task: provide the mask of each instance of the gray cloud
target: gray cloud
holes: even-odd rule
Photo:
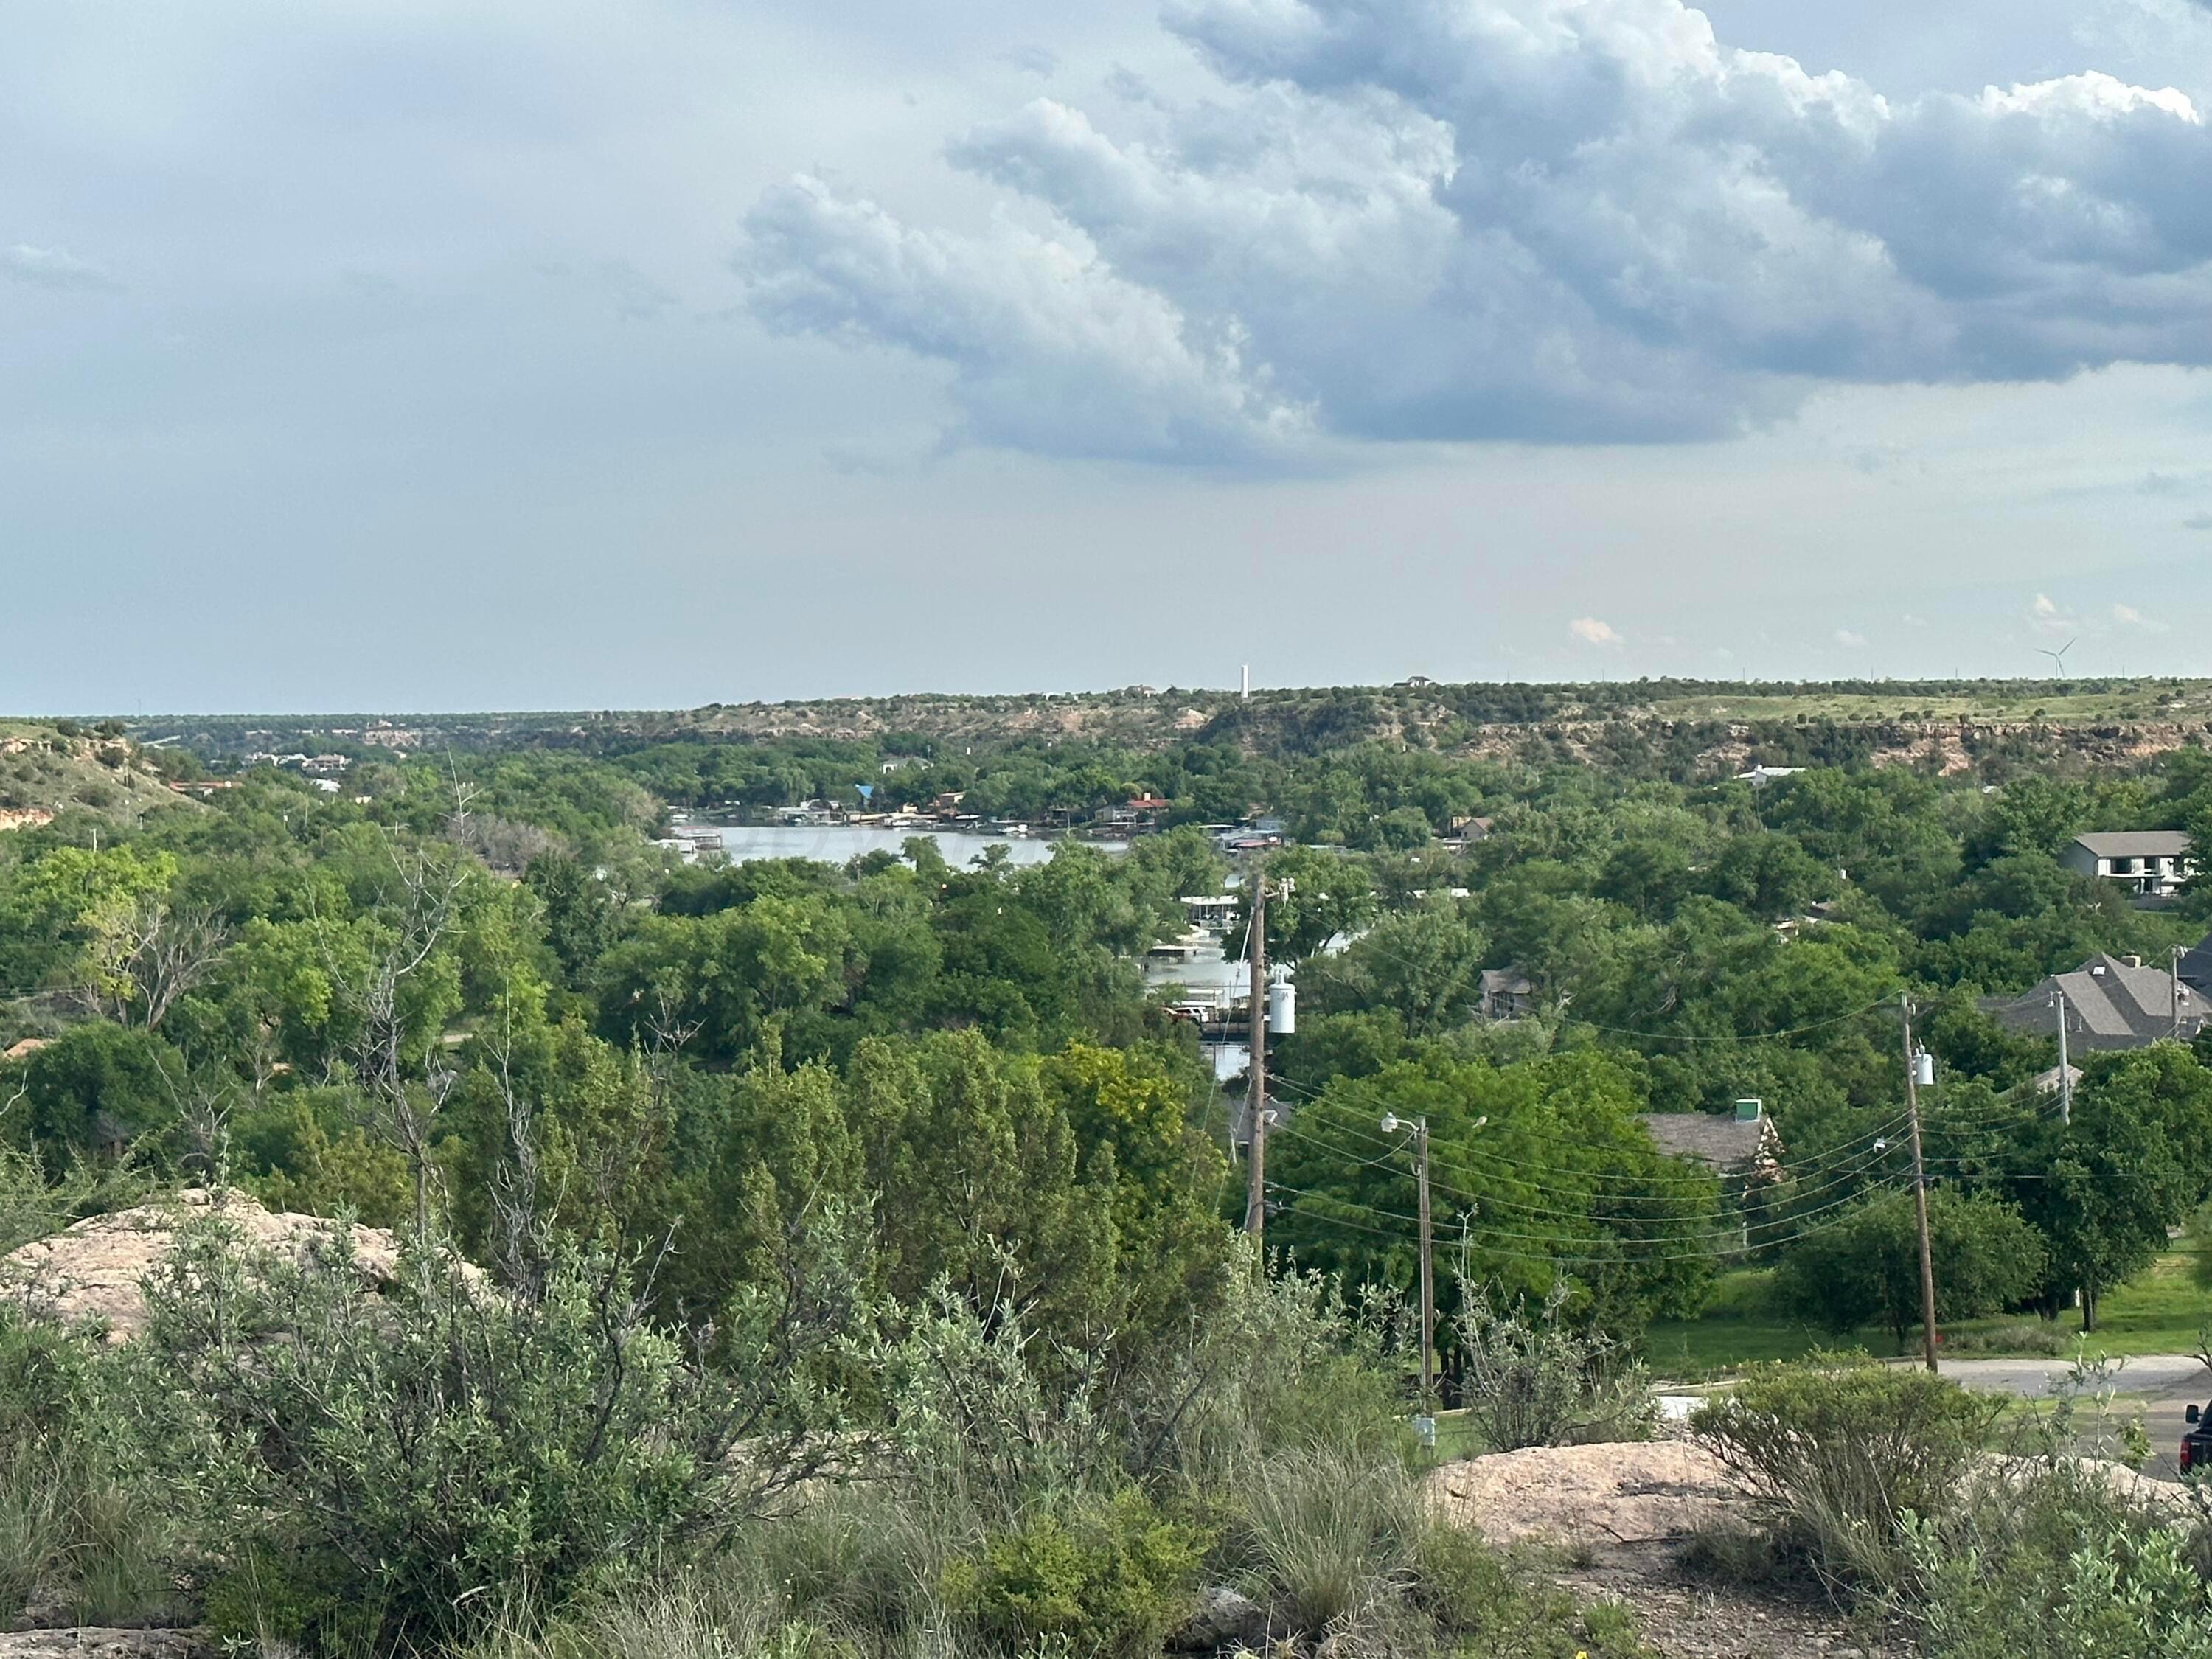
[[[2005,89],[1891,101],[1861,80],[1717,43],[1701,12],[1657,0],[1172,0],[1166,21],[1225,84],[1215,97],[1173,107],[1117,109],[1138,131],[1113,136],[1079,109],[1045,99],[956,140],[949,159],[1043,214],[1048,228],[960,238],[905,225],[878,204],[802,179],[763,199],[739,262],[772,328],[906,349],[949,364],[968,435],[1042,451],[1146,456],[1281,453],[1322,435],[1360,440],[1676,441],[1729,435],[1791,410],[1819,384],[2049,380],[2114,362],[2212,362],[2212,217],[2202,209],[2212,136],[2186,97],[2090,73]]]
[[[843,196],[805,176],[768,194],[746,217],[747,246],[738,263],[757,314],[777,331],[897,346],[951,363],[969,434],[981,441],[1060,453],[1171,459],[1243,458],[1296,443],[1309,424],[1307,414],[1271,391],[1266,369],[1245,361],[1240,329],[1189,318],[1160,292],[1125,279],[1101,261],[1063,243],[1005,230],[988,240],[907,228],[875,204]]]
[[[112,286],[109,277],[99,265],[74,255],[66,249],[19,243],[0,251],[0,272],[13,281],[29,285],[59,289],[99,289]]]
[[[2182,527],[2194,531],[2212,531],[2212,513],[2199,513],[2182,520]]]
[[[1044,46],[1031,43],[1006,49],[998,54],[999,60],[1023,71],[1042,77],[1048,77],[1055,72],[1059,64],[1058,56]]]

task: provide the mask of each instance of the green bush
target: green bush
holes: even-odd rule
[[[1942,1521],[1915,1521],[1905,1529],[1905,1546],[1916,1576],[1924,1653],[1936,1659],[2212,1659],[2212,1604],[2191,1534],[2202,1522],[2185,1528],[2124,1499],[2077,1465],[2060,1461],[2017,1480],[1992,1483]]]
[[[2076,1343],[2070,1334],[2049,1321],[2031,1319],[2010,1321],[1986,1331],[1946,1334],[1944,1352],[1952,1358],[1978,1355],[2031,1354],[2056,1357],[2072,1352]]]
[[[138,1623],[165,1616],[173,1600],[167,1565],[172,1532],[166,1507],[150,1498],[115,1433],[117,1411],[107,1392],[105,1358],[81,1340],[0,1310],[0,1627],[33,1607],[92,1624]]]
[[[1882,1366],[1861,1355],[1825,1357],[1811,1364],[1765,1366],[1748,1376],[1730,1393],[1707,1401],[1692,1417],[1692,1429],[1772,1508],[1779,1544],[1802,1551],[1831,1584],[1871,1589],[1893,1587],[1902,1569],[1900,1518],[1936,1515],[1950,1503],[2003,1406],[1996,1398],[1977,1396],[1920,1369]]]
[[[981,1633],[1007,1654],[1024,1654],[1042,1643],[1060,1644],[1059,1651],[1118,1659],[1156,1654],[1162,1637],[1187,1614],[1208,1540],[1201,1532],[1164,1517],[1133,1488],[1103,1502],[1076,1506],[1064,1515],[1048,1513],[987,1540],[977,1553],[951,1564],[943,1588],[947,1607],[973,1620]]]
[[[1922,1315],[1915,1206],[1909,1194],[1892,1193],[1868,1200],[1813,1231],[1790,1249],[1775,1272],[1771,1288],[1777,1307],[1840,1336],[1876,1322],[1888,1328],[1901,1346]],[[1929,1194],[1929,1224],[1938,1319],[1948,1322],[1985,1316],[2017,1304],[2041,1290],[2049,1255],[2040,1234],[2010,1205],[1984,1195],[1965,1196],[1942,1188]]]
[[[410,1249],[380,1291],[353,1259],[345,1229],[309,1262],[244,1259],[219,1218],[183,1230],[148,1286],[149,1327],[125,1353],[145,1447],[220,1565],[216,1614],[234,1635],[267,1630],[325,1648],[426,1646],[465,1638],[522,1607],[550,1613],[573,1595],[714,1549],[767,1501],[819,1469],[837,1443],[834,1401],[822,1397],[808,1360],[843,1326],[842,1299],[817,1301],[800,1274],[777,1306],[737,1304],[726,1339],[736,1360],[727,1373],[706,1370],[680,1341],[643,1322],[612,1263],[569,1255],[552,1261],[538,1295],[507,1297],[446,1258]],[[344,1616],[324,1617],[327,1596]]]
[[[1617,1602],[1600,1602],[1579,1608],[1570,1594],[1539,1578],[1485,1543],[1474,1531],[1447,1522],[1433,1522],[1422,1528],[1417,1554],[1413,1601],[1429,1617],[1455,1659],[1635,1659],[1644,1653],[1632,1614]]]
[[[1567,1289],[1562,1282],[1536,1311],[1496,1309],[1484,1291],[1463,1286],[1458,1327],[1462,1397],[1468,1421],[1490,1451],[1579,1442],[1649,1438],[1655,1412],[1641,1369],[1626,1363],[1620,1345],[1601,1330],[1575,1328],[1560,1319]]]

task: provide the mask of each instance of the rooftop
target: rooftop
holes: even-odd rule
[[[2063,996],[2070,1015],[2069,1030],[2109,1044],[2146,1043],[2173,1034],[2176,1010],[2176,986],[2166,970],[2101,953],[2072,972],[2052,975],[2019,998],[1999,1003],[1992,1011],[2014,1027],[2047,1030],[2051,1028],[2050,1002],[2054,994]],[[2207,1010],[2203,999],[2185,984],[2179,989],[2180,1033],[2186,1037],[2203,1024]]]
[[[1640,1114],[1639,1119],[1660,1152],[1673,1156],[1694,1159],[1724,1173],[1746,1170],[1771,1157],[1774,1150],[1771,1121],[1763,1115],[1748,1119],[1701,1111]]]
[[[2099,858],[2118,858],[2157,856],[2177,856],[2188,853],[2191,840],[2185,831],[2155,830],[2086,833],[2075,838],[2075,843]]]

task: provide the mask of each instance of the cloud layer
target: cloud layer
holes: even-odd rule
[[[948,364],[968,438],[1051,453],[1197,459],[1300,454],[1316,440],[1680,441],[1724,435],[1788,411],[1820,384],[2045,380],[2124,360],[2201,366],[2212,356],[2212,133],[2186,96],[2087,73],[2030,85],[1893,101],[1859,79],[1719,44],[1703,15],[1672,0],[1171,0],[1166,21],[1221,80],[1215,98],[1179,107],[1149,95],[1097,116],[1045,98],[951,143],[951,163],[1000,191],[1009,210],[980,235],[909,226],[875,203],[804,176],[766,196],[749,216],[739,263],[757,313],[775,330],[902,349]]]
[[[18,243],[0,250],[0,273],[13,282],[50,289],[95,289],[108,286],[109,278],[100,267],[62,248]]]

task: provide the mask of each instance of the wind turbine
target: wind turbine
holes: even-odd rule
[[[2055,651],[2039,647],[2039,652],[2052,659],[2058,678],[2065,678],[2064,655],[2078,640],[2076,636]]]

